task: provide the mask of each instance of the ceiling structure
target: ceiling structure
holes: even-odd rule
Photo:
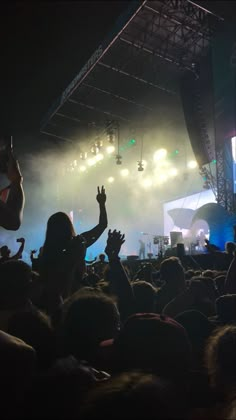
[[[185,0],[136,1],[130,3],[129,7],[118,20],[112,32],[98,48],[49,110],[41,124],[41,132],[53,138],[69,142],[78,141],[78,133],[85,133],[89,137],[95,131],[90,129],[96,127],[97,133],[104,131],[108,121],[115,121],[125,125],[132,125],[132,121],[142,120],[146,115],[155,114],[156,107],[163,97],[171,101],[178,93],[180,77],[187,71],[195,72],[197,64],[203,55],[207,54],[211,40],[220,26],[223,19],[191,1]]]

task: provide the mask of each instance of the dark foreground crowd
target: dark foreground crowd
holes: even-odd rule
[[[86,266],[85,257],[86,249],[96,241],[107,227],[106,195],[103,187],[98,189],[99,221],[94,228],[77,236],[68,215],[60,212],[51,216],[48,221],[45,240],[37,260],[32,253],[32,268],[18,259],[24,243],[22,238],[19,254],[13,258],[5,247],[5,253],[0,262],[0,332],[1,418],[24,419],[44,418],[57,419],[139,419],[143,418],[164,419],[236,419],[236,258],[234,254],[234,244],[230,245],[231,261],[227,271],[195,271],[186,269],[178,257],[171,257],[163,260],[157,270],[153,271],[152,266],[148,264],[135,273],[122,265],[118,254],[126,238],[118,231],[108,231],[105,253],[108,259],[107,264],[102,257],[91,266]],[[7,229],[17,230],[21,223],[24,200],[21,175],[18,164],[11,155],[8,171],[11,187],[8,199],[5,203],[0,202],[0,225]]]

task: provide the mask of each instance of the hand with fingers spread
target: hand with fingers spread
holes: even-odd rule
[[[110,259],[118,258],[119,253],[122,245],[125,241],[125,235],[123,234],[119,231],[114,230],[113,232],[110,230],[109,229],[107,243],[105,251],[110,261]]]
[[[97,192],[98,190],[97,196],[96,198],[98,202],[100,205],[104,205],[106,201],[106,195],[104,186],[102,186],[101,189],[101,191],[99,187],[97,187]]]

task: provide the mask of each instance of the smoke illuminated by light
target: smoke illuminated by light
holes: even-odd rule
[[[86,166],[83,165],[79,167],[79,169],[81,172],[85,172],[86,170]]]
[[[189,169],[194,169],[198,166],[196,161],[194,160],[190,160],[192,161],[189,161],[187,165]]]
[[[167,150],[165,149],[160,149],[156,151],[153,156],[154,161],[157,162],[161,160],[166,158],[167,154]]]
[[[125,177],[129,175],[129,170],[127,169],[122,169],[120,172],[121,176]]]
[[[110,183],[113,183],[114,181],[114,177],[109,177],[107,181]]]
[[[146,189],[150,188],[153,184],[152,180],[149,178],[145,178],[147,179],[142,180],[141,184],[143,188],[144,187]]]
[[[171,168],[169,171],[169,175],[172,177],[174,177],[178,175],[178,172],[176,168]]]

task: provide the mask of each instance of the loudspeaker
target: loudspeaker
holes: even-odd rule
[[[172,248],[177,246],[177,244],[183,242],[183,239],[182,232],[180,232],[172,231],[171,233],[170,231],[171,246]]]
[[[188,72],[182,79],[180,85],[180,92],[185,120],[186,126],[193,151],[197,162],[200,167],[209,162],[209,151],[206,143],[207,129],[205,123],[200,116],[199,112],[198,103],[198,91],[201,88],[198,86],[199,82],[194,73]]]

